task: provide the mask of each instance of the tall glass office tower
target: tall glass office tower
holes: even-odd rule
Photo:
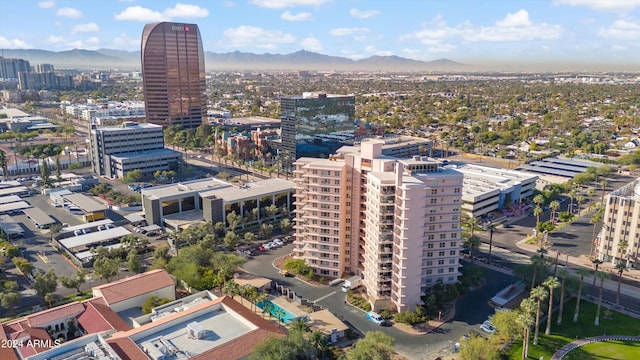
[[[178,23],[163,22],[145,25],[142,36],[141,51],[141,56],[146,117],[148,122],[164,126],[179,125],[190,128],[199,126],[206,111],[206,93],[204,55],[201,37],[197,25]]]

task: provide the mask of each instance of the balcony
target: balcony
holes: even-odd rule
[[[393,247],[388,246],[384,246],[379,248],[379,252],[382,254],[391,254],[393,251]]]

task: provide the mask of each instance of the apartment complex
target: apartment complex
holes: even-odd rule
[[[613,265],[620,261],[624,261],[629,267],[638,268],[640,264],[640,177],[634,181],[608,194],[606,200],[606,204],[603,222],[603,226],[596,240],[596,257],[603,261],[610,261]]]
[[[348,144],[353,144],[354,139],[355,101],[355,95],[338,95],[306,92],[301,95],[288,96],[281,98],[281,125],[282,131],[281,158],[288,157],[287,167],[296,159],[303,156],[324,157],[334,153],[339,147]]]
[[[197,25],[179,23],[161,22],[145,25],[142,35],[141,53],[145,107],[147,122],[164,126],[179,125],[190,128],[199,126],[206,115],[206,93],[204,55],[201,36]]]
[[[394,307],[400,311],[418,305],[426,289],[438,282],[455,283],[459,275],[461,242],[460,215],[463,174],[455,170],[442,168],[441,163],[433,159],[416,156],[407,160],[382,155],[383,141],[366,141],[359,147],[343,147],[337,154],[326,159],[300,158],[295,163],[294,180],[296,184],[295,207],[295,256],[304,260],[319,276],[340,277],[350,274],[360,274],[372,307]]]
[[[145,173],[152,173],[159,170],[179,169],[182,157],[181,153],[164,147],[164,139],[163,128],[159,125],[130,122],[124,122],[118,126],[105,126],[101,127],[91,124],[90,137],[91,159],[93,172],[98,175],[114,178],[122,177],[132,170],[138,169]]]

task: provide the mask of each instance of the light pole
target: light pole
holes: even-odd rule
[[[494,229],[495,226],[492,224],[490,225],[489,226],[490,233],[489,246],[488,263],[491,264],[492,262],[492,241]]]

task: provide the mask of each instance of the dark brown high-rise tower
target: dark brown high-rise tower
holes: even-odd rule
[[[190,128],[199,126],[206,115],[205,73],[203,48],[200,34],[197,25],[178,23],[162,22],[154,24],[147,24],[144,28],[142,36],[141,55],[146,116],[148,122],[164,126],[179,125]]]

